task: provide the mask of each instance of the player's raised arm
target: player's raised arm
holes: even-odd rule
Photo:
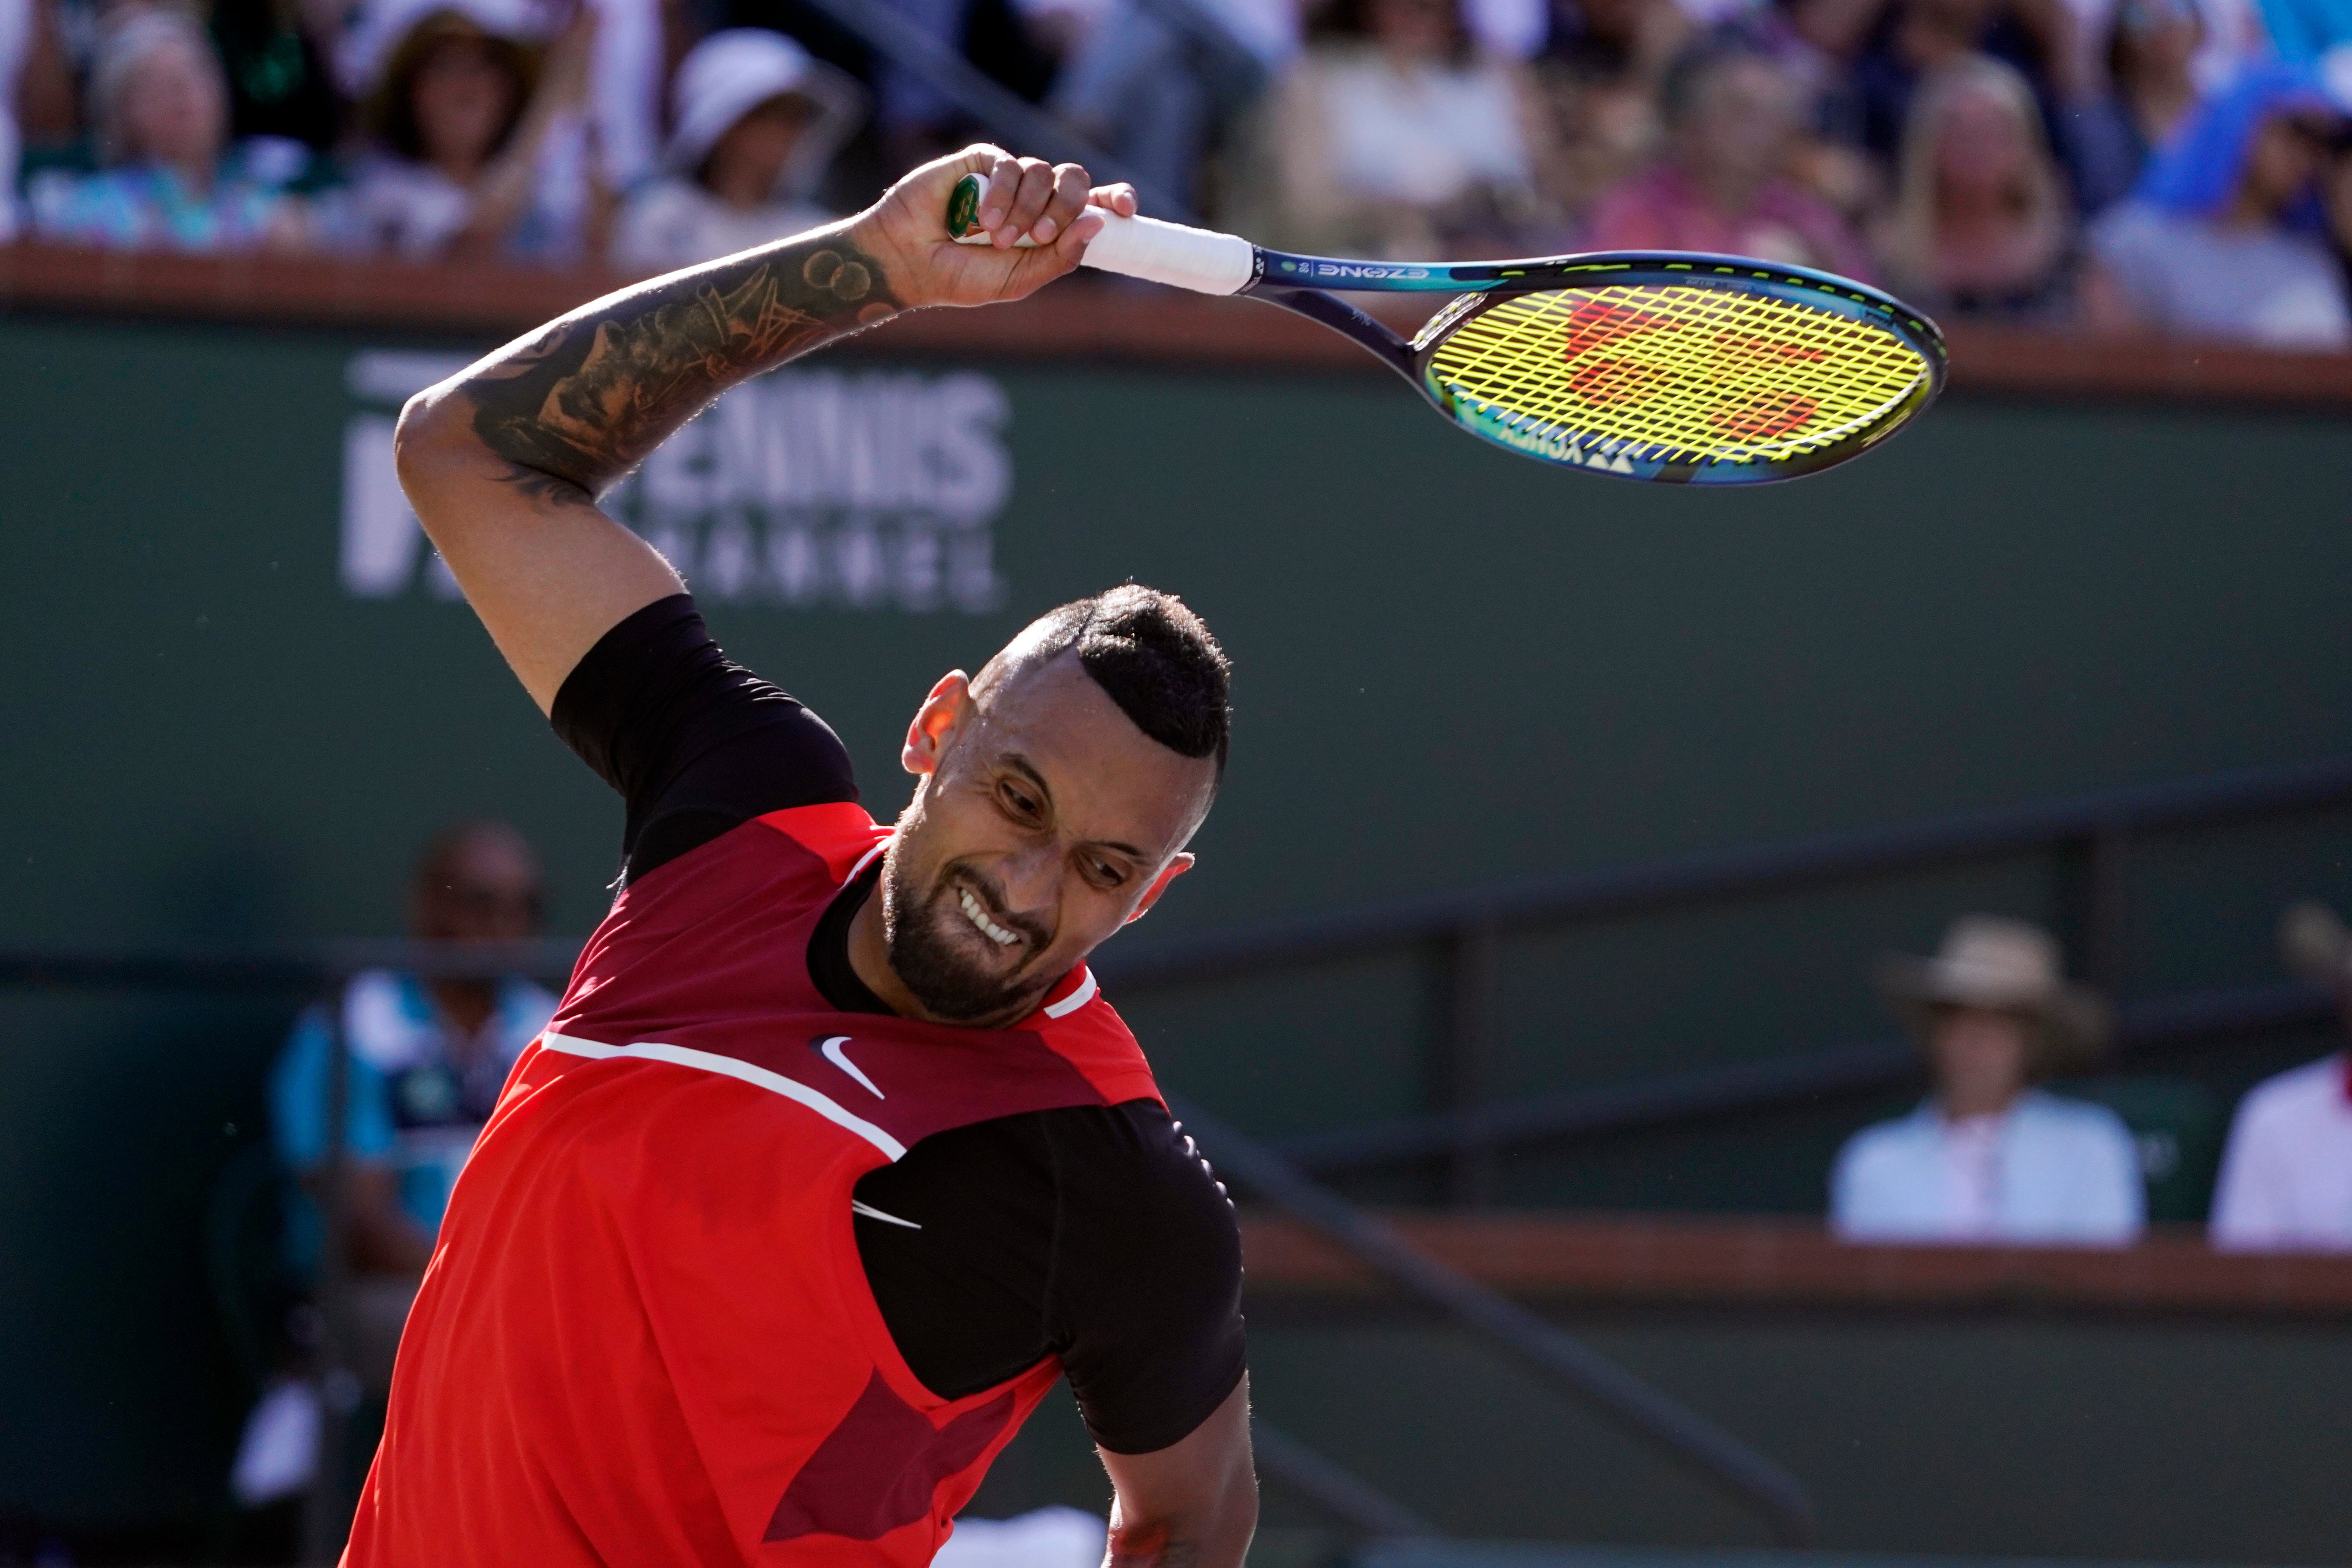
[[[687,421],[734,384],[901,310],[933,305],[975,305],[1018,299],[1076,266],[1100,220],[1085,218],[1090,202],[1132,214],[1133,194],[1123,186],[1090,193],[1086,172],[977,146],[914,171],[856,218],[608,295],[509,344],[409,402],[395,437],[401,481],[416,512],[511,667],[543,711],[577,660],[619,620],[682,586],[660,554],[595,508],[595,499]],[[943,225],[949,192],[967,172],[988,178],[979,216],[996,242],[988,247],[951,244]],[[1037,247],[1012,248],[1024,236]]]

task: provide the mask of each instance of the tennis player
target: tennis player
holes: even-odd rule
[[[916,171],[855,220],[608,296],[498,352],[411,403],[397,437],[402,483],[501,652],[558,731],[626,801],[622,888],[545,1035],[522,1056],[456,1191],[399,1352],[386,1426],[344,1560],[354,1568],[648,1568],[749,1564],[867,1568],[929,1563],[992,1459],[1066,1373],[1113,1484],[1112,1564],[1233,1568],[1255,1531],[1237,1234],[1223,1188],[1165,1110],[1144,1058],[1086,967],[1090,951],[1162,894],[1211,805],[1227,753],[1227,662],[1204,625],[1175,598],[1131,584],[1049,612],[971,675],[949,672],[925,696],[905,735],[913,801],[887,829],[860,808],[843,746],[814,714],[722,656],[667,563],[595,508],[595,497],[729,386],[902,310],[1015,300],[1076,266],[1102,205],[1134,210],[1125,186],[1090,192],[1085,172],[978,147]],[[967,170],[984,175],[989,247],[951,245],[941,225],[950,187]]]

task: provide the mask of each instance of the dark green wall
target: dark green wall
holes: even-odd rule
[[[1142,932],[1210,928],[1394,895],[2352,751],[2352,538],[2341,500],[2352,422],[2191,410],[1952,403],[1881,455],[1818,480],[1748,494],[1675,493],[1550,472],[1458,438],[1381,381],[1030,366],[950,368],[844,359],[759,393],[761,417],[697,431],[707,456],[649,476],[630,507],[688,547],[730,650],[807,698],[847,739],[880,815],[904,798],[891,762],[905,715],[942,668],[974,666],[1030,613],[1129,575],[1185,593],[1237,659],[1240,715],[1232,778],[1191,876]],[[100,944],[393,932],[414,847],[456,814],[510,816],[546,850],[557,930],[590,927],[612,866],[618,812],[541,725],[464,608],[416,581],[391,598],[352,597],[338,581],[347,435],[397,403],[355,356],[388,345],[343,333],[0,320],[0,943]],[[213,1497],[241,1397],[203,1295],[198,1220],[214,1170],[258,1130],[257,1080],[291,1004],[0,997],[0,1505],[70,1520],[188,1520]],[[1885,946],[1927,943],[1959,908],[2055,909],[2052,868],[2033,863],[1514,942],[1507,957],[1499,1092],[1577,1087],[1843,1042],[1884,1029],[1864,977]],[[1139,1001],[1129,1012],[1170,1082],[1259,1131],[1300,1131],[1414,1109],[1427,976],[1404,960]],[[2351,891],[2352,822],[2335,818],[2159,845],[2135,867],[2135,987],[2271,980],[2270,924],[2285,897]],[[1827,1152],[1874,1108],[1854,1104],[1748,1126],[1516,1158],[1507,1195],[1633,1206],[1815,1207]],[[921,611],[880,605],[781,604],[730,544],[905,530],[911,497],[939,511],[948,553],[989,537],[1002,607]],[[2306,1039],[2189,1064],[2225,1085],[2325,1046]],[[806,478],[836,447],[880,467]],[[723,492],[738,481],[773,492],[748,516]]]

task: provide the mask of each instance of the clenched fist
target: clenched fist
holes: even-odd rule
[[[1127,184],[1091,188],[1083,166],[1014,156],[995,146],[977,144],[909,172],[851,226],[851,243],[879,263],[898,301],[907,309],[930,305],[971,306],[1018,300],[1077,267],[1106,211],[1130,217],[1137,210],[1136,194]],[[946,209],[956,183],[968,174],[984,179],[978,222],[992,238],[988,246],[955,243],[946,230]]]

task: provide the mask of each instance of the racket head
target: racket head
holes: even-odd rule
[[[1820,471],[1869,450],[1927,409],[1946,384],[1947,350],[1934,321],[1886,293],[1834,275],[1732,257],[1664,253],[1591,255],[1453,269],[1479,290],[1449,300],[1411,342],[1423,393],[1465,430],[1538,460],[1643,481],[1720,485],[1767,483]]]

